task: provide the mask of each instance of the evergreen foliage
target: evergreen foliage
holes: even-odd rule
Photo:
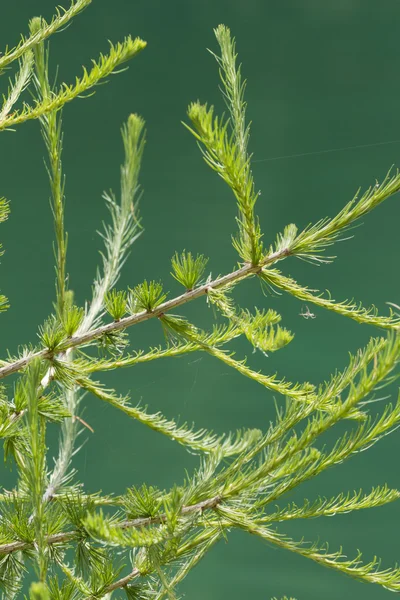
[[[121,130],[125,156],[121,171],[120,197],[111,192],[104,195],[112,220],[104,227],[102,263],[95,277],[90,302],[85,307],[76,306],[69,285],[67,265],[67,236],[64,223],[65,200],[62,161],[62,107],[94,86],[140,52],[147,45],[139,37],[111,45],[109,55],[103,55],[72,84],[50,85],[47,39],[90,4],[90,0],[73,0],[68,10],[59,9],[50,23],[36,17],[30,24],[30,34],[0,56],[0,70],[19,65],[0,109],[0,130],[10,129],[31,118],[39,121],[48,156],[48,169],[55,234],[56,290],[53,313],[39,329],[38,342],[0,361],[0,379],[16,374],[17,383],[0,388],[0,431],[6,457],[18,471],[18,485],[0,495],[0,587],[5,600],[19,597],[25,580],[34,579],[29,592],[30,600],[68,600],[109,598],[114,591],[124,591],[129,599],[177,599],[177,586],[212,547],[235,527],[357,579],[400,592],[400,568],[380,566],[378,558],[363,563],[361,552],[349,560],[340,549],[331,552],[325,544],[293,540],[279,531],[279,522],[315,518],[380,506],[399,499],[400,492],[385,485],[366,491],[340,492],[332,498],[318,497],[299,505],[285,502],[285,493],[372,445],[400,426],[400,398],[373,412],[370,401],[382,386],[395,379],[400,358],[400,317],[392,309],[386,316],[355,301],[338,301],[300,284],[280,272],[275,265],[290,256],[321,263],[333,260],[323,252],[344,236],[354,223],[400,189],[399,172],[353,198],[336,217],[323,219],[300,232],[291,223],[266,250],[255,205],[259,195],[254,181],[248,147],[250,131],[246,119],[245,85],[229,29],[222,25],[214,31],[221,53],[215,54],[229,117],[217,116],[213,107],[195,102],[188,107],[189,130],[198,142],[205,161],[230,187],[238,207],[238,231],[232,241],[241,262],[231,273],[213,278],[207,275],[207,258],[184,251],[173,255],[170,274],[185,288],[180,295],[169,299],[161,282],[146,280],[125,291],[115,287],[131,246],[142,230],[137,204],[140,197],[139,176],[145,141],[144,120],[132,113]],[[92,377],[100,373],[194,352],[205,352],[259,384],[286,398],[267,430],[244,430],[219,434],[149,412]],[[180,485],[164,491],[152,486],[131,487],[121,496],[87,494],[78,482],[72,464],[80,428],[79,408],[86,392],[199,456],[199,467]],[[293,334],[280,325],[281,317],[275,310],[255,307],[253,312],[237,307],[232,291],[247,278],[257,278],[264,285],[279,289],[303,301],[386,331],[349,359],[348,367],[317,387],[307,382],[288,382],[282,375],[255,371],[228,347],[235,338],[244,336],[254,351],[276,352],[292,341]],[[129,352],[128,328],[156,317],[166,334],[165,346]],[[209,332],[201,329],[176,312],[187,303],[202,298],[215,307],[216,323]],[[49,421],[60,425],[59,452],[53,466],[48,454],[45,432]],[[320,446],[321,436],[344,419],[346,424],[332,447]],[[7,218],[10,206],[0,198],[0,222]],[[7,298],[0,296],[0,311],[8,309]],[[20,101],[27,87],[34,100]]]

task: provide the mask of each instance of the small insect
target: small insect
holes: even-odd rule
[[[315,319],[316,317],[316,315],[310,311],[308,306],[305,307],[306,310],[299,313],[299,315],[306,319]]]

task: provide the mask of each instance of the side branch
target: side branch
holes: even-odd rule
[[[37,44],[42,42],[53,34],[67,25],[71,20],[74,17],[88,6],[92,0],[77,0],[71,2],[70,8],[66,10],[61,8],[60,7],[50,23],[46,25],[26,39],[23,38],[17,46],[3,55],[0,59],[0,68],[1,70],[8,66],[9,64],[18,59],[26,52]]]
[[[139,528],[151,525],[160,524],[164,523],[167,519],[167,515],[164,513],[154,517],[148,517],[122,521],[114,525],[115,528],[122,529]],[[222,502],[222,497],[218,495],[212,498],[199,502],[193,505],[184,506],[181,511],[181,516],[189,515],[197,512],[202,513],[206,510],[212,510],[217,508]],[[0,545],[0,556],[19,551],[25,551],[35,547],[35,541],[28,542],[22,541],[16,541]],[[78,531],[72,531],[54,534],[47,537],[47,545],[66,543],[78,538],[82,534]],[[110,588],[110,591],[118,588]]]
[[[264,278],[266,274],[271,277],[271,271],[263,271],[263,269],[291,255],[290,251],[286,247],[269,254],[257,265],[246,264],[242,267],[230,273],[182,294],[161,304],[152,311],[142,311],[75,336],[70,337],[63,342],[54,350],[46,348],[29,354],[13,362],[3,364],[0,368],[0,379],[4,378],[23,369],[37,358],[44,360],[51,360],[59,353],[63,353],[70,349],[88,345],[103,336],[124,330],[132,326],[155,317],[161,318],[165,313],[200,297],[207,295],[210,290],[222,288],[252,276],[262,274]],[[383,324],[376,316],[374,319],[364,319],[362,321],[391,329],[397,329],[397,322]],[[353,316],[346,312],[346,316]]]
[[[190,301],[198,298],[207,294],[210,289],[217,289],[256,274],[260,272],[260,267],[256,266],[247,265],[229,274],[201,286],[163,303],[151,312],[143,311],[110,323],[79,335],[73,336],[65,341],[62,345],[57,348],[57,353],[62,353],[69,349],[87,345],[104,335],[123,330],[129,327],[150,319],[156,317],[160,317],[167,312]],[[25,368],[30,362],[36,358],[51,360],[55,355],[55,351],[45,348],[39,351],[34,352],[11,363],[6,364],[0,368],[0,379],[4,378]],[[267,258],[268,264],[276,261],[286,256],[285,250],[271,255]]]

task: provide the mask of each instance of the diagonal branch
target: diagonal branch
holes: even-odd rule
[[[120,529],[141,528],[146,526],[164,523],[167,519],[167,514],[164,513],[154,517],[147,517],[130,520],[125,520],[114,525],[114,527]],[[184,506],[181,511],[181,516],[185,516],[197,513],[202,513],[206,510],[214,510],[222,503],[222,497],[218,495],[211,498],[192,505]],[[19,551],[25,551],[35,547],[36,542],[32,541],[28,542],[24,541],[16,541],[0,545],[0,556]],[[55,534],[48,536],[46,541],[48,545],[66,543],[78,538],[82,534],[78,531],[69,531]]]
[[[260,267],[254,267],[250,265],[246,265],[222,277],[216,279],[163,303],[151,312],[143,311],[99,327],[83,334],[73,336],[65,341],[56,351],[46,348],[29,354],[13,362],[4,364],[0,369],[0,379],[8,376],[25,368],[30,362],[36,358],[52,360],[56,353],[64,352],[69,349],[87,345],[105,335],[126,329],[127,328],[155,317],[160,317],[165,313],[195,299],[206,295],[210,289],[222,288],[235,282],[255,275],[259,273]],[[283,250],[268,257],[268,263],[275,262],[286,256],[286,252]]]
[[[88,6],[92,0],[73,0],[71,3],[70,8],[66,10],[60,7],[50,23],[46,25],[26,39],[22,38],[21,42],[11,50],[6,52],[0,59],[0,71],[9,65],[9,64],[18,59],[26,52],[37,44],[43,41],[59,30],[67,25],[69,21]]]
[[[23,369],[36,358],[52,360],[56,354],[64,352],[69,349],[88,345],[103,336],[127,329],[132,326],[156,317],[161,317],[166,313],[193,300],[207,295],[209,290],[223,288],[255,275],[259,275],[263,268],[273,264],[287,257],[290,253],[287,248],[283,248],[278,251],[270,254],[257,267],[247,264],[228,274],[217,278],[170,300],[164,302],[152,311],[143,311],[104,325],[85,333],[73,336],[66,340],[54,351],[47,348],[27,354],[21,358],[9,363],[4,362],[0,370],[0,379],[4,378]],[[365,318],[360,321],[389,329],[398,329],[398,320],[375,316],[370,318]],[[262,273],[270,278],[273,271],[265,271]],[[337,306],[325,299],[324,308],[326,303]]]

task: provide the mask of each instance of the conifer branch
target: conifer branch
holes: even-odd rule
[[[260,274],[260,267],[246,265],[232,272],[184,293],[170,300],[165,301],[151,311],[144,310],[116,321],[98,327],[88,332],[75,335],[61,342],[56,350],[61,353],[69,349],[88,345],[103,336],[124,330],[132,326],[156,317],[160,318],[166,313],[193,300],[207,295],[210,290],[229,288],[233,284],[252,276]],[[366,323],[389,329],[394,329],[398,328],[399,319],[394,317],[381,317],[375,313],[375,309],[360,309],[358,305],[349,303],[336,304],[332,301],[311,295],[306,288],[300,288],[296,282],[281,275],[279,271],[268,269],[262,270],[262,277],[266,280],[289,291],[301,299],[305,299],[346,316],[353,318],[359,322]],[[23,369],[35,358],[47,359],[51,360],[55,354],[54,349],[44,349],[29,353],[25,356],[14,361],[3,364],[0,368],[0,379],[8,376]],[[287,250],[283,249],[267,257],[264,264],[271,265],[287,256]]]
[[[221,25],[215,31],[221,54],[217,57],[229,119],[214,117],[214,109],[196,102],[188,108],[194,133],[206,161],[231,188],[237,201],[239,233],[233,244],[244,263],[230,273],[214,278],[206,275],[207,258],[184,251],[173,255],[171,274],[185,291],[170,300],[160,281],[145,280],[124,291],[114,288],[131,246],[140,232],[138,180],[145,140],[143,119],[132,114],[122,130],[125,158],[121,170],[121,191],[119,199],[111,192],[104,195],[111,214],[111,224],[104,227],[103,265],[95,277],[91,304],[75,307],[69,287],[66,263],[67,237],[64,226],[64,183],[62,167],[61,111],[65,103],[93,87],[146,45],[138,38],[115,45],[72,85],[64,84],[57,90],[51,88],[44,40],[86,6],[90,0],[74,0],[67,11],[60,10],[49,25],[41,18],[32,19],[30,37],[0,58],[0,68],[19,60],[19,69],[0,108],[0,130],[39,117],[49,156],[49,171],[56,236],[56,309],[39,328],[39,346],[24,347],[17,357],[0,362],[0,379],[21,371],[12,388],[0,385],[0,433],[6,458],[16,463],[18,479],[13,490],[0,493],[0,584],[5,600],[13,600],[24,584],[25,563],[33,562],[38,580],[30,586],[30,600],[108,599],[113,591],[124,590],[129,598],[177,599],[176,587],[212,546],[232,529],[240,529],[356,578],[400,592],[400,568],[381,570],[377,559],[363,565],[360,554],[350,561],[341,552],[329,552],[327,547],[295,541],[271,528],[272,523],[328,516],[385,505],[400,498],[400,492],[385,485],[361,491],[282,505],[283,496],[309,479],[367,449],[400,427],[400,393],[396,403],[375,397],[377,391],[396,380],[400,354],[400,316],[394,309],[387,317],[351,301],[337,302],[295,282],[274,268],[276,263],[290,256],[322,263],[331,261],[323,252],[364,216],[400,189],[400,174],[390,175],[347,204],[335,217],[323,219],[299,233],[295,225],[288,225],[266,253],[263,248],[261,229],[254,209],[258,197],[251,169],[244,83],[230,30]],[[242,375],[287,398],[264,431],[243,429],[218,435],[135,405],[90,377],[94,374],[194,352],[205,351]],[[365,348],[350,356],[348,366],[318,386],[294,384],[254,370],[225,346],[242,334],[254,349],[265,353],[279,350],[292,340],[293,334],[280,325],[281,315],[269,308],[242,309],[234,302],[233,287],[253,276],[266,285],[282,289],[295,297],[363,323],[389,330],[388,338],[372,338]],[[200,456],[199,466],[191,473],[187,472],[181,485],[164,490],[146,484],[132,486],[119,496],[86,493],[71,469],[78,431],[78,406],[86,392]],[[204,296],[228,322],[204,332],[173,310]],[[158,318],[168,344],[145,351],[124,351],[129,343],[128,328],[153,318]],[[47,468],[46,428],[49,422],[62,424],[59,451],[52,473]],[[35,62],[36,101],[12,112],[31,79]],[[354,419],[327,445],[321,446],[321,438],[345,419]],[[0,198],[0,222],[8,216],[8,203]],[[129,572],[122,570],[121,561],[129,557]],[[93,345],[109,354],[96,356]],[[6,299],[0,295],[0,311],[5,308]],[[73,562],[68,565],[69,551],[75,550]]]
[[[10,50],[7,49],[0,58],[0,70],[2,70],[14,61],[17,60],[37,44],[43,41],[59,30],[65,27],[70,21],[90,4],[92,0],[72,0],[71,4],[69,9],[58,8],[56,14],[48,24],[44,22],[41,28],[32,34],[27,38],[23,37],[18,45]]]
[[[266,375],[262,373],[254,371],[247,366],[245,360],[241,361],[235,360],[232,355],[223,350],[216,348],[210,347],[204,349],[210,354],[214,356],[224,363],[237,371],[241,374],[255,381],[268,389],[277,392],[294,400],[307,402],[313,399],[314,386],[310,383],[298,384],[293,384],[284,380],[279,380],[276,375]]]
[[[297,228],[293,225],[289,225],[285,230],[284,234],[279,234],[275,248],[271,248],[270,252],[278,250],[281,245],[285,246],[290,254],[304,259],[316,262],[329,262],[333,258],[324,256],[325,249],[332,245],[337,241],[341,241],[348,230],[360,219],[376,208],[384,201],[400,190],[400,174],[398,170],[392,177],[390,170],[381,183],[377,183],[370,187],[359,197],[360,189],[350,202],[333,218],[325,218],[306,228],[297,235]]]
[[[35,362],[30,367],[25,375],[24,393],[26,397],[27,407],[26,415],[27,419],[28,445],[30,452],[27,458],[19,463],[21,474],[32,496],[33,512],[32,518],[35,534],[35,542],[38,552],[37,559],[40,581],[44,582],[46,578],[47,568],[46,545],[45,532],[47,528],[44,508],[43,497],[45,486],[46,464],[45,460],[46,450],[45,434],[46,428],[46,423],[39,411],[38,390],[41,377],[41,367],[40,362]]]
[[[372,583],[378,584],[392,591],[400,591],[400,569],[397,565],[392,568],[380,570],[380,560],[375,557],[370,563],[364,563],[361,561],[362,555],[359,551],[355,559],[348,559],[343,553],[341,548],[336,552],[329,552],[328,545],[320,547],[316,544],[307,545],[302,541],[297,543],[287,536],[265,527],[259,525],[253,520],[241,515],[235,518],[230,514],[225,526],[229,526],[229,521],[236,526],[271,543],[301,555],[327,567],[340,571],[357,579]]]
[[[237,327],[230,325],[228,327],[214,326],[212,333],[202,332],[199,342],[184,340],[170,344],[163,348],[161,346],[152,348],[147,352],[141,351],[137,351],[132,354],[126,354],[122,358],[110,359],[99,359],[93,360],[86,356],[82,359],[75,361],[74,365],[77,370],[81,370],[87,375],[97,372],[113,370],[120,368],[130,367],[135,365],[149,362],[163,358],[169,358],[178,357],[192,352],[204,350],[205,345],[214,347],[218,347],[226,344],[237,337],[241,334]]]
[[[119,204],[112,193],[103,195],[110,210],[112,222],[111,226],[105,226],[102,236],[105,243],[105,254],[103,254],[103,272],[98,271],[93,288],[93,297],[88,310],[77,333],[84,333],[88,331],[96,324],[104,308],[106,295],[118,280],[119,275],[132,245],[140,234],[140,225],[138,209],[139,191],[140,190],[138,181],[145,143],[145,123],[139,115],[131,114],[122,129],[122,135],[125,154],[125,160],[121,168],[121,196]]]
[[[39,118],[53,111],[57,111],[69,102],[88,91],[98,84],[100,80],[104,79],[114,72],[120,65],[132,58],[145,48],[146,43],[139,38],[133,39],[129,36],[122,42],[110,45],[110,51],[108,55],[101,54],[97,62],[94,61],[92,69],[89,71],[84,68],[83,75],[80,79],[77,78],[75,84],[68,85],[64,83],[60,89],[52,94],[50,98],[37,102],[33,107],[25,103],[21,110],[0,120],[0,130],[8,129],[28,120]]]
[[[303,519],[330,516],[347,513],[352,511],[381,506],[394,501],[400,498],[400,491],[391,489],[385,485],[381,487],[373,488],[370,493],[365,494],[360,490],[351,494],[349,493],[345,494],[341,493],[332,499],[320,498],[313,502],[306,500],[302,506],[297,506],[294,502],[286,507],[260,519],[260,522],[266,523],[270,523],[296,519]]]
[[[254,276],[259,273],[260,268],[247,265],[232,272],[184,293],[170,300],[165,301],[154,310],[150,312],[146,310],[141,311],[132,315],[96,328],[84,333],[74,335],[69,338],[62,341],[56,349],[43,348],[42,350],[27,352],[25,356],[10,362],[3,361],[3,365],[0,369],[0,379],[8,376],[25,368],[30,362],[36,358],[51,360],[56,353],[62,353],[70,349],[88,345],[102,336],[114,333],[150,319],[159,317],[166,313],[195,299],[206,296],[210,289],[223,288],[248,277]],[[284,253],[279,253],[268,258],[271,263],[276,261],[284,255]]]
[[[202,559],[206,554],[220,539],[223,534],[220,530],[216,529],[210,537],[202,545],[200,544],[193,554],[184,562],[182,566],[170,582],[170,586],[173,590],[189,573]],[[167,594],[166,590],[161,590],[159,594],[155,596],[155,600],[162,600]]]
[[[113,527],[116,529],[140,529],[147,526],[164,523],[167,519],[167,513],[162,513],[153,517],[143,517],[135,519],[123,520],[114,524]],[[189,516],[193,514],[201,514],[207,510],[215,510],[223,500],[220,496],[216,496],[191,505],[183,506],[180,513],[182,517]],[[0,545],[0,556],[16,552],[29,550],[35,546],[36,541],[15,541]],[[81,532],[79,530],[62,532],[48,536],[45,541],[47,545],[63,544],[77,539],[81,536]]]
[[[302,459],[302,452],[312,448],[313,442],[338,421],[346,417],[357,404],[365,398],[381,383],[388,377],[400,359],[400,336],[396,336],[377,356],[376,364],[369,373],[364,371],[358,383],[351,386],[346,400],[337,402],[328,413],[317,412],[299,436],[295,432],[290,439],[283,439],[283,445],[279,445],[274,454],[256,469],[248,473],[246,478],[230,484],[224,496],[229,493],[229,497],[237,494],[246,487],[259,483],[260,477],[266,477],[275,472],[278,477],[290,476],[293,472],[297,470]],[[314,464],[310,469],[306,470],[306,477],[314,476],[332,465],[340,462],[350,455],[375,442],[383,435],[397,427],[400,422],[400,397],[396,407],[387,406],[381,418],[374,423],[367,421],[361,424],[352,435],[346,435],[340,439],[330,454],[324,455],[319,453],[313,458]],[[251,449],[248,456],[239,456],[227,469],[223,479],[228,480],[227,475],[240,469],[261,450],[265,447],[265,440],[261,440],[259,446]],[[292,423],[285,423],[284,428],[291,427]],[[288,460],[295,456],[294,465]],[[283,470],[278,470],[283,464]],[[276,497],[267,499],[270,501]]]
[[[14,82],[10,81],[10,85],[7,96],[4,99],[2,107],[0,111],[0,122],[7,117],[23,92],[29,84],[32,75],[33,65],[33,52],[29,49],[21,58],[20,63],[20,67]]]
[[[207,453],[220,451],[226,457],[241,453],[251,446],[260,438],[261,434],[259,430],[238,431],[235,435],[230,434],[219,436],[204,429],[196,431],[185,423],[179,426],[175,421],[166,419],[160,412],[152,414],[139,406],[132,406],[127,403],[127,398],[118,397],[111,391],[105,389],[97,383],[94,383],[87,379],[81,379],[76,382],[84,389],[92,393],[100,399],[112,405],[131,417],[175,441],[193,450]]]
[[[94,284],[92,301],[78,327],[78,333],[84,333],[91,329],[98,321],[103,309],[106,295],[110,289],[116,282],[130,248],[138,236],[137,230],[139,226],[138,213],[136,202],[139,186],[138,181],[145,140],[144,135],[144,122],[139,116],[132,114],[122,129],[122,133],[125,155],[125,161],[121,168],[121,198],[119,204],[112,194],[105,195],[112,218],[112,225],[104,228],[103,236],[106,248],[106,253],[103,257],[103,273],[98,272]],[[51,498],[63,481],[68,480],[67,473],[74,451],[75,439],[78,433],[77,421],[75,417],[79,402],[78,389],[70,388],[65,390],[66,404],[71,415],[63,424],[58,457],[46,493],[47,498]],[[67,351],[66,356],[69,361],[73,360],[72,351]]]
[[[66,264],[67,238],[64,227],[64,207],[65,203],[64,192],[65,183],[62,171],[62,128],[61,111],[54,110],[40,118],[42,133],[48,153],[49,161],[48,171],[52,196],[52,208],[56,238],[56,274],[57,278],[56,287],[57,296],[56,300],[57,312],[60,320],[64,319],[66,296]],[[34,46],[35,66],[36,72],[35,81],[38,97],[37,102],[48,102],[52,95],[52,90],[49,82],[48,67],[49,54],[46,50],[43,42]],[[31,20],[30,29],[33,36],[42,28],[42,20],[39,18]]]
[[[359,323],[363,323],[390,330],[398,330],[400,325],[400,317],[396,316],[390,308],[390,313],[387,317],[379,315],[375,306],[365,308],[359,303],[352,301],[348,301],[336,302],[328,296],[328,298],[324,298],[322,294],[315,290],[300,286],[296,281],[283,275],[277,269],[263,269],[262,278],[267,284],[285,291],[297,298],[303,301],[308,302],[350,318]]]

